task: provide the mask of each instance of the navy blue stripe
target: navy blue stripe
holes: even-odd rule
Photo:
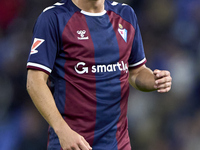
[[[120,116],[120,108],[121,92],[120,79],[121,71],[115,66],[112,65],[117,63],[119,60],[119,48],[117,43],[117,39],[111,23],[110,24],[109,18],[107,14],[96,17],[86,16],[86,19],[90,32],[94,46],[95,52],[95,67],[94,71],[96,71],[95,75],[96,79],[96,96],[97,102],[96,115],[95,136],[94,134],[93,150],[106,150],[104,149],[113,150],[117,150],[117,141],[116,139],[117,123]],[[112,70],[109,73],[110,68]],[[99,66],[99,71],[98,69]]]

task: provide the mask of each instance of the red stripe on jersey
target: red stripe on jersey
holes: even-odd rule
[[[92,146],[94,135],[96,115],[96,84],[95,74],[90,71],[88,73],[84,73],[83,62],[89,69],[91,64],[95,64],[94,55],[94,47],[86,21],[85,16],[77,11],[70,19],[65,27],[62,35],[64,52],[65,52],[66,62],[64,67],[66,73],[65,77],[66,83],[66,92],[65,111],[66,117],[65,115],[65,120],[73,130],[77,132],[85,138],[89,143]],[[75,65],[80,67],[77,67],[75,72]],[[77,64],[81,64],[80,66]]]
[[[131,52],[132,46],[132,44],[134,37],[135,30],[132,25],[128,22],[124,20],[118,15],[115,13],[111,11],[108,11],[107,13],[111,19],[110,20],[111,24],[112,23],[114,31],[116,32],[116,37],[118,42],[120,58],[119,62],[123,61],[125,63],[123,64],[128,64],[128,60]],[[127,102],[129,94],[129,92],[128,73],[122,72],[121,73],[120,79],[121,83],[121,99],[122,101],[120,103],[121,112],[117,126],[116,138],[118,142],[118,150],[131,150],[130,141],[128,132],[127,113]],[[127,30],[127,42],[124,40],[118,31],[118,29],[120,29],[122,28]],[[127,47],[127,49],[123,48],[126,47]]]

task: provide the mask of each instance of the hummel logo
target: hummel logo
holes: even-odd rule
[[[78,30],[77,33],[78,35],[79,33],[80,37],[76,37],[80,40],[85,40],[89,39],[88,35],[86,38],[85,35],[86,31],[84,30]]]

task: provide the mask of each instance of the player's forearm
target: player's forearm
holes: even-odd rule
[[[47,85],[46,84],[45,80],[41,79],[36,79],[29,77],[28,76],[27,83],[27,90],[33,102],[38,110],[45,119],[49,124],[51,126],[54,128],[55,132],[61,128],[61,126],[65,125],[66,127],[66,123],[59,112],[57,108],[53,97]]]
[[[129,83],[134,87],[139,90],[141,91],[148,92],[156,90],[154,87],[155,83],[155,80],[154,75],[151,69],[147,68],[148,67],[144,67],[137,72],[138,73],[132,72],[130,71]]]

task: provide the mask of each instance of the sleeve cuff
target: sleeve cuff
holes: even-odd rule
[[[141,66],[147,62],[146,58],[145,58],[140,61],[134,64],[130,64],[129,67],[137,67]]]
[[[29,62],[27,64],[27,69],[33,69],[42,71],[48,74],[48,75],[53,71],[51,69],[43,65],[35,63]]]

